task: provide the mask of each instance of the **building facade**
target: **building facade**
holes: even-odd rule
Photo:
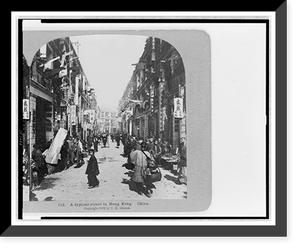
[[[28,68],[28,73],[23,69],[23,100],[28,100],[28,116],[24,119],[27,125],[24,128],[26,145],[28,145],[30,152],[33,150],[33,145],[38,144],[42,149],[46,149],[49,141],[55,136],[60,127],[67,129],[72,137],[79,136],[84,140],[93,128],[89,126],[89,122],[84,115],[85,110],[95,109],[95,98],[91,96],[90,86],[87,78],[81,65],[76,51],[70,38],[66,37],[50,41],[39,49],[35,55],[30,66],[23,60],[24,69]]]
[[[113,133],[113,134],[120,130],[118,129],[117,116],[117,108],[108,106],[101,105],[99,108],[97,119],[98,129],[99,133]]]
[[[148,37],[146,41],[144,50],[139,60],[136,64],[130,80],[119,103],[119,116],[120,122],[123,132],[146,138],[152,137],[159,138],[172,144],[174,148],[178,147],[180,143],[186,144],[186,121],[185,74],[183,62],[181,57],[177,50],[171,45],[165,41],[154,37]]]

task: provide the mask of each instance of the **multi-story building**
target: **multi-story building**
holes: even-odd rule
[[[171,143],[175,149],[181,142],[186,143],[186,120],[185,115],[186,111],[185,90],[185,74],[183,62],[179,53],[172,45],[165,41],[154,37],[150,37],[146,40],[144,50],[138,62],[137,62],[131,78],[121,99],[119,105],[119,114],[121,121],[121,125],[126,133],[132,134],[146,138],[151,137],[160,138]]]
[[[25,99],[29,99],[29,110],[28,123],[26,131],[26,141],[30,146],[29,150],[32,151],[34,144],[38,144],[44,150],[47,146],[47,142],[53,138],[60,127],[67,129],[72,136],[79,136],[83,138],[87,132],[86,121],[84,118],[84,109],[91,109],[94,103],[91,103],[89,90],[90,86],[79,60],[77,53],[70,38],[66,37],[50,41],[39,49],[36,53],[33,59],[32,64],[28,67],[29,73],[23,75],[23,84],[28,91]]]
[[[117,116],[117,108],[107,105],[103,105],[99,107],[97,118],[98,130],[101,133],[105,132],[106,133],[115,133],[118,131]]]

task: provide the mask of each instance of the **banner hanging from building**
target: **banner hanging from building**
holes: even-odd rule
[[[62,128],[60,128],[54,138],[49,148],[43,152],[43,154],[45,157],[45,159],[46,163],[53,164],[57,164],[58,162],[59,157],[61,148],[67,135],[68,132],[69,131]]]
[[[174,98],[174,118],[183,118],[184,114],[183,113],[183,98]]]
[[[78,74],[75,78],[75,90],[74,101],[75,105],[78,105],[79,91],[79,76]]]

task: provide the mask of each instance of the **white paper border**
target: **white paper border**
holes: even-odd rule
[[[88,17],[101,16],[106,17],[115,16],[116,18],[125,17],[130,17],[134,16],[138,18],[144,16],[155,17],[171,17],[175,16],[179,18],[185,18],[189,16],[192,18],[199,17],[209,18],[210,17],[233,18],[242,16],[246,18],[256,16],[258,18],[262,16],[270,16],[270,54],[271,59],[270,68],[270,121],[270,139],[271,143],[270,148],[270,219],[266,220],[215,220],[158,220],[153,221],[145,220],[138,221],[132,220],[86,221],[24,221],[16,220],[17,210],[16,203],[17,205],[17,186],[16,179],[12,178],[11,182],[12,198],[12,225],[246,225],[275,225],[275,181],[275,104],[275,33],[275,13],[271,12],[144,12],[137,16],[137,12],[59,12],[45,12],[41,13],[33,12],[12,12],[12,28],[11,37],[12,44],[11,59],[12,57],[11,66],[12,70],[11,75],[12,82],[11,89],[12,98],[11,99],[12,114],[16,115],[17,106],[16,108],[17,78],[16,49],[18,45],[17,36],[17,18],[24,17],[49,18],[54,16],[58,18],[66,17],[67,18]],[[12,130],[11,158],[12,166],[17,166],[17,159],[13,153],[16,152],[17,147],[16,143],[18,138],[16,133]],[[17,127],[17,117],[12,115],[12,128]],[[16,176],[16,168],[12,167],[11,171],[12,177]],[[200,214],[194,212],[193,216],[199,216]]]

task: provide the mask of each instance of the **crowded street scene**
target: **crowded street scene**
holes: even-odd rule
[[[164,40],[153,37],[108,36],[65,37],[50,41],[39,49],[29,65],[23,56],[23,156],[22,164],[23,174],[23,201],[97,200],[120,199],[187,199],[187,159],[185,74],[182,60],[177,50]],[[132,48],[126,49],[130,41]]]
[[[70,200],[125,199],[145,199],[149,198],[162,199],[179,199],[186,198],[187,194],[187,188],[184,176],[179,177],[176,170],[171,169],[166,165],[158,165],[159,169],[159,177],[151,182],[144,181],[142,186],[139,185],[139,177],[142,181],[142,176],[134,170],[135,166],[132,162],[139,161],[134,159],[134,152],[141,152],[136,148],[143,147],[137,142],[132,144],[132,140],[126,140],[126,144],[118,146],[118,142],[114,139],[108,138],[104,147],[104,141],[97,136],[94,143],[91,146],[86,143],[77,142],[71,138],[66,142],[71,147],[68,149],[62,149],[70,153],[63,154],[56,167],[43,163],[38,168],[37,178],[33,180],[33,187],[31,196],[31,200],[39,201],[56,200]],[[96,158],[95,166],[96,170],[94,180],[88,175],[90,170],[92,177],[94,170],[89,165],[91,161],[91,154]],[[144,148],[148,155],[147,147],[151,147],[151,142]],[[38,159],[39,155],[35,155],[33,159]],[[128,151],[133,151],[131,157]]]

